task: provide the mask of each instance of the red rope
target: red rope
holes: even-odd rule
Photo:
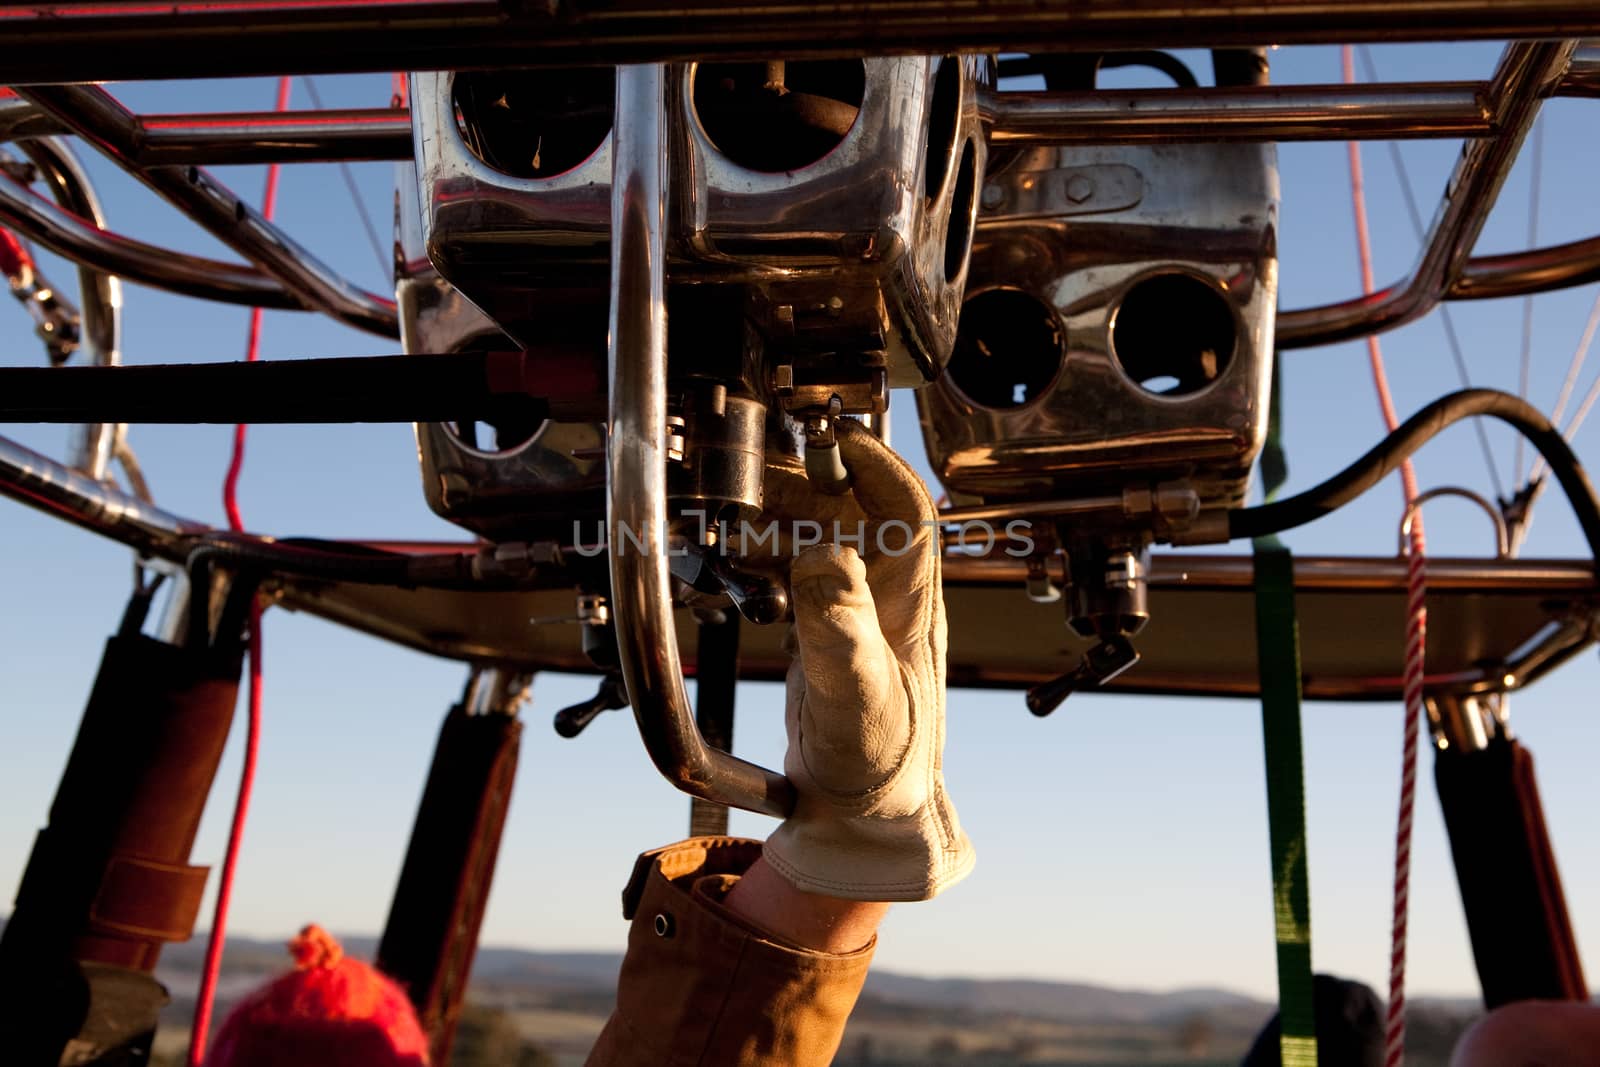
[[[252,793],[258,756],[262,701],[262,677],[261,606],[253,600],[249,616],[248,653],[249,666],[247,734],[241,775],[197,998],[187,1059],[188,1067],[199,1067],[203,1061],[213,1009],[235,874]],[[223,505],[231,531],[243,532],[244,526],[236,495],[244,458],[247,426],[240,423],[234,429],[232,453],[223,486]],[[259,357],[262,316],[262,308],[251,308],[245,361],[256,361]],[[263,199],[263,216],[269,220],[274,216],[280,167],[274,163],[268,168]],[[292,79],[285,75],[278,82],[276,111],[288,111]]]
[[[1385,1033],[1385,1067],[1398,1067],[1403,1063],[1405,1028],[1405,981],[1411,852],[1416,784],[1416,769],[1424,689],[1426,629],[1426,573],[1424,528],[1420,514],[1413,514],[1409,533],[1407,623],[1403,684],[1404,716],[1401,781],[1396,832],[1389,993]],[[1363,293],[1371,294],[1375,288],[1359,143],[1352,141],[1347,144]],[[1393,433],[1399,422],[1390,390],[1379,341],[1374,334],[1366,338],[1373,379],[1386,427]],[[1409,459],[1401,465],[1402,486],[1407,509],[1412,508],[1419,492],[1413,466]],[[1342,49],[1343,78],[1346,83],[1355,83],[1352,45]]]
[[[0,273],[8,278],[21,280],[24,285],[28,284],[26,274],[31,272],[33,265],[32,259],[25,246],[8,230],[0,228]]]

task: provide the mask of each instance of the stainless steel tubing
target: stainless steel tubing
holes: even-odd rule
[[[412,159],[413,149],[409,111],[403,108],[133,115],[138,128],[134,158],[141,165],[212,165],[349,161],[403,161]],[[72,132],[54,116],[21,96],[0,96],[0,141]]]
[[[666,538],[667,416],[664,198],[666,193],[665,72],[659,64],[619,68],[613,150],[607,512],[613,617],[624,678],[641,735],[655,766],[679,789],[705,799],[781,817],[793,806],[792,787],[783,776],[707,746],[699,732],[683,678],[672,603]]]
[[[194,167],[146,167],[137,162],[139,129],[137,119],[98,85],[49,85],[25,89],[22,94],[91,143],[108,158],[183,211],[219,239],[280,282],[306,304],[352,326],[386,336],[398,337],[398,318],[394,301],[363,291],[332,271],[204,170]]]
[[[1556,95],[1574,97],[1600,98],[1600,42],[1590,40],[1582,43],[1574,53],[1571,65]]]
[[[1584,284],[1600,278],[1600,237],[1590,237],[1582,240],[1515,253],[1475,257],[1468,262],[1447,293],[1447,299],[1487,299],[1523,295]]]
[[[141,552],[181,560],[188,540],[211,531],[209,526],[174,516],[104,483],[30,450],[8,438],[0,437],[0,495],[28,504],[48,514],[123,543]]]
[[[234,0],[226,4],[194,0],[134,4],[59,1],[0,3],[0,34],[8,44],[4,76],[13,83],[362,71],[421,70],[634,63],[781,55],[853,57],[865,54],[934,54],[950,51],[1113,51],[1166,46],[1217,46],[1419,40],[1572,38],[1600,34],[1600,8],[1591,0],[1213,0],[1081,0],[1053,5],[1032,0],[844,0],[835,4],[809,0],[702,0],[693,4],[635,0]],[[247,36],[250,48],[232,46]]]
[[[1451,176],[1417,266],[1407,281],[1343,303],[1289,311],[1278,315],[1276,335],[1279,348],[1304,347],[1330,343],[1398,327],[1425,315],[1445,296],[1467,265],[1478,236],[1542,103],[1565,73],[1577,42],[1572,40],[1513,43],[1506,48],[1491,84],[1489,103],[1495,136],[1468,142]]]
[[[406,108],[319,111],[137,116],[142,133],[137,159],[142,165],[283,163],[349,161],[409,161],[413,155],[411,122]]]
[[[1485,97],[1487,87],[1480,83],[1205,88],[1190,90],[1099,91],[1088,93],[981,91],[979,105],[991,146],[1079,145],[1238,141],[1325,141],[1363,139],[1486,137],[1495,131]]]
[[[43,137],[63,132],[59,123],[41,111],[28,100],[10,93],[0,93],[0,140],[8,141],[24,137]]]
[[[272,308],[304,310],[306,305],[271,278],[252,267],[191,256],[131,239],[97,227],[37,196],[12,179],[0,175],[0,223],[75,262],[146,285],[196,298]]]
[[[120,280],[112,273],[80,263],[78,268],[80,295],[80,346],[89,363],[100,367],[120,364],[122,292]],[[105,216],[88,175],[65,140],[56,136],[25,140],[18,146],[38,168],[58,202],[70,212],[104,229]],[[75,427],[68,449],[71,466],[97,480],[105,480],[119,436],[126,430],[117,424],[91,423]]]

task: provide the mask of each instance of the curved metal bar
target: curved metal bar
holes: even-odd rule
[[[0,175],[0,221],[20,234],[81,265],[116,274],[126,280],[201,299],[287,310],[307,310],[302,302],[255,268],[188,255],[142,242],[96,227],[77,215],[56,207],[6,176]]]
[[[1447,496],[1459,497],[1475,504],[1489,517],[1496,534],[1496,559],[1503,560],[1510,558],[1510,537],[1506,522],[1500,511],[1479,494],[1466,488],[1454,486],[1444,486],[1430,489],[1420,494],[1408,504],[1403,513],[1399,529],[1399,555],[1407,556],[1410,545],[1410,533],[1422,506],[1432,500]]]
[[[180,518],[29,449],[5,437],[0,437],[0,493],[91,531],[114,539],[143,552],[171,559],[183,559],[186,542],[210,531],[210,526]]]
[[[120,363],[122,290],[120,281],[115,274],[79,263],[82,350],[94,366],[114,366]],[[26,140],[18,145],[47,179],[54,196],[66,209],[104,229],[105,216],[88,175],[64,138],[49,137]],[[124,425],[90,422],[76,427],[68,450],[71,465],[99,481],[105,479],[119,439],[125,432]]]
[[[658,770],[679,789],[709,800],[781,817],[793,806],[793,789],[783,776],[707,746],[698,729],[684,683],[674,620],[666,542],[667,407],[663,205],[666,179],[665,74],[661,66],[628,66],[618,70],[613,156],[611,305],[609,324],[610,402],[608,449],[607,516],[613,617],[623,675],[643,741]]]
[[[997,146],[1081,145],[1240,141],[1321,141],[1363,139],[1486,137],[1495,132],[1482,83],[1440,83],[1432,84],[1212,87],[1189,90],[1135,90],[1074,93],[980,90],[979,105],[990,144]]]
[[[334,272],[211,175],[199,168],[147,167],[138,163],[140,128],[137,119],[97,85],[49,85],[22,90],[23,95],[75,131],[108,158],[183,211],[219,239],[274,278],[306,304],[352,326],[389,337],[398,337],[398,317],[394,301],[362,290]]]
[[[1473,248],[1543,100],[1564,75],[1577,44],[1576,40],[1514,43],[1506,48],[1491,84],[1489,103],[1496,135],[1467,143],[1453,172],[1418,265],[1406,282],[1342,303],[1295,310],[1278,315],[1276,337],[1279,349],[1331,343],[1399,327],[1425,315],[1449,291],[1468,263]]]
[[[1581,285],[1600,279],[1600,236],[1514,253],[1475,257],[1469,261],[1445,297],[1452,300],[1488,299],[1524,295]]]
[[[58,122],[43,113],[31,102],[19,96],[10,87],[0,87],[0,140],[13,140],[25,137],[44,137],[64,132]]]

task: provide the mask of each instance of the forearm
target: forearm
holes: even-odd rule
[[[795,888],[762,859],[756,859],[723,901],[725,907],[783,940],[816,951],[837,954],[855,952],[872,943],[878,927],[889,908],[889,903],[846,900],[809,893]]]

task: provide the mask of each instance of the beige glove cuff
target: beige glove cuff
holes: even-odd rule
[[[799,890],[851,900],[901,902],[929,900],[968,875],[976,862],[975,850],[950,813],[950,826],[955,836],[948,847],[943,846],[942,818],[928,810],[898,819],[845,820],[832,817],[812,819],[799,809],[767,839],[763,852],[766,862]]]

